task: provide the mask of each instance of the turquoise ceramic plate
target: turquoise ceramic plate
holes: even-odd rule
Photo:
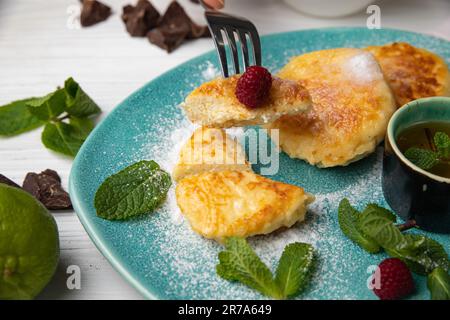
[[[130,164],[142,159],[154,159],[170,170],[175,158],[174,152],[182,140],[187,138],[191,128],[177,106],[191,90],[217,73],[217,60],[214,52],[210,52],[180,66],[152,81],[126,99],[98,126],[83,146],[74,163],[70,179],[70,193],[76,212],[87,231],[99,249],[119,272],[147,298],[176,299],[258,299],[262,296],[240,284],[219,279],[215,272],[220,245],[203,239],[192,232],[186,221],[181,220],[171,192],[164,206],[154,213],[132,221],[110,222],[96,217],[93,201],[95,192],[105,178]],[[336,217],[338,203],[345,196],[360,209],[366,202],[375,202],[385,206],[380,184],[381,154],[379,149],[376,154],[345,168],[319,169],[281,154],[279,173],[274,179],[302,186],[318,198],[308,214],[307,221],[286,231],[251,239],[252,245],[268,265],[274,268],[284,246],[290,242],[301,241],[313,244],[317,248],[319,264],[311,284],[298,299],[371,299],[376,298],[366,285],[370,266],[378,264],[385,256],[368,254],[353,244],[340,233]],[[263,62],[274,73],[293,56],[310,51],[336,47],[359,47],[396,41],[406,41],[433,51],[450,61],[450,42],[428,36],[395,30],[370,30],[362,28],[341,28],[301,31],[266,36],[262,38]],[[424,277],[416,277],[417,293],[412,298],[429,299]],[[450,247],[450,236],[429,234],[435,239]]]

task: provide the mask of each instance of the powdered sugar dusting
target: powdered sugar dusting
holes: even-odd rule
[[[318,169],[281,154],[280,174],[271,178],[303,186],[307,191],[315,194],[316,200],[309,208],[305,222],[296,225],[289,229],[275,232],[269,235],[249,238],[249,242],[267,265],[273,270],[285,246],[296,241],[310,243],[316,248],[318,264],[310,284],[304,293],[296,298],[321,299],[362,299],[374,297],[366,287],[367,267],[372,264],[378,264],[383,255],[369,255],[342,235],[337,220],[337,208],[340,200],[346,196],[360,210],[366,203],[375,202],[386,207],[381,191],[381,173],[382,149],[378,148],[376,154],[343,168]],[[173,185],[166,201],[158,213],[126,224],[127,236],[143,249],[139,251],[135,268],[139,268],[139,274],[148,274],[148,282],[162,298],[193,299],[256,299],[263,298],[260,294],[238,283],[223,280],[214,273],[218,262],[217,255],[223,248],[216,242],[204,239],[191,230],[188,222],[180,214],[173,191]],[[148,140],[133,156],[134,160],[153,159],[170,173],[177,160],[179,149],[196,128],[178,112],[174,118],[152,115],[152,124],[157,119],[158,125],[146,136],[137,137],[137,141]],[[292,57],[304,52],[334,47],[355,47],[355,39],[348,36],[347,32],[317,33],[311,38],[306,37],[294,43],[275,42],[274,46],[265,48],[274,55],[265,55],[263,64],[275,72]],[[447,46],[442,47],[436,39],[396,33],[392,36],[382,37],[374,31],[359,37],[356,46],[362,47],[396,41],[407,41],[436,52],[450,62],[450,51]],[[186,81],[186,91],[173,93],[181,96],[201,82],[211,80],[220,74],[219,69],[209,61],[193,67],[194,73]],[[372,81],[361,70],[368,64],[373,67],[365,55],[356,57],[347,66],[352,75],[364,81]],[[238,138],[243,135],[243,129],[230,129],[228,133]]]
[[[354,203],[360,202],[360,198],[370,196],[373,202],[380,198],[381,192],[379,186],[381,150],[379,150],[373,167],[351,183],[337,191],[329,192],[315,192],[316,200],[310,207],[305,221],[285,230],[280,230],[269,235],[252,237],[248,240],[263,261],[273,270],[285,246],[293,242],[303,242],[312,244],[317,250],[318,266],[313,278],[312,284],[305,294],[314,299],[324,295],[339,298],[357,298],[356,292],[354,295],[348,293],[348,282],[353,280],[340,275],[340,270],[357,267],[356,259],[344,259],[348,243],[336,226],[337,205],[342,198],[347,197]],[[238,297],[244,299],[261,298],[260,294],[237,283],[232,283],[219,278],[214,272],[217,262],[217,253],[223,248],[218,243],[201,237],[192,231],[187,220],[182,215],[177,205],[173,185],[164,204],[160,210],[157,218],[153,217],[151,221],[143,220],[138,222],[147,234],[157,234],[157,245],[164,260],[152,261],[152,268],[159,268],[163,277],[168,280],[169,286],[163,287],[168,297],[210,298],[217,299]],[[136,160],[152,157],[156,161],[168,172],[172,172],[177,161],[180,149],[196,128],[184,117],[174,119],[160,119],[157,143],[149,142],[135,156]],[[244,128],[231,128],[226,130],[230,136],[240,139],[244,136]],[[297,182],[309,191],[307,177],[312,174],[305,171],[302,178]],[[297,159],[288,161],[308,166]],[[367,191],[374,186],[378,186],[374,190]],[[288,169],[281,166],[280,171]],[[154,131],[148,135],[156,135]],[[142,244],[146,242],[144,237]],[[131,227],[129,233],[133,232]],[[297,298],[306,297],[302,295]]]
[[[218,68],[209,61],[207,61],[206,66],[206,67],[201,73],[202,76],[204,81],[208,81],[218,77],[219,75],[220,77],[220,72]]]
[[[355,55],[346,62],[343,66],[343,75],[345,75],[357,83],[365,83],[377,80],[383,80],[383,75],[381,69],[372,54],[368,52],[361,51],[361,52]]]

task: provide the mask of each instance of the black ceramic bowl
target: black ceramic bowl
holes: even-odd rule
[[[450,179],[432,174],[416,166],[403,155],[396,144],[397,137],[403,130],[416,124],[427,122],[450,122],[450,98],[442,97],[434,97],[412,101],[396,111],[390,120],[388,125],[383,162],[382,185],[385,199],[394,211],[405,220],[414,219],[420,228],[429,231],[440,233],[450,233]]]

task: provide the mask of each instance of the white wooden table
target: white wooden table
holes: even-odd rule
[[[70,11],[78,5],[78,0],[0,0],[0,106],[16,99],[46,94],[72,75],[103,109],[103,117],[132,92],[160,74],[193,57],[212,49],[214,44],[209,40],[204,39],[189,43],[169,55],[155,46],[150,45],[146,39],[132,38],[124,31],[124,25],[120,19],[121,7],[133,0],[102,0],[114,8],[114,15],[105,22],[90,28],[82,29],[73,28]],[[142,298],[129,284],[124,281],[103,257],[90,240],[74,212],[54,213],[59,228],[61,244],[61,259],[58,271],[53,280],[39,297],[43,299],[138,299]],[[247,16],[256,24],[262,34],[310,28],[334,26],[365,26],[367,17],[365,12],[339,19],[321,19],[305,16],[287,7],[279,0],[227,0],[227,10]],[[40,142],[40,129],[9,139],[0,138],[0,172],[19,183],[23,181],[25,174],[30,171],[39,172],[49,167],[59,172],[66,187],[72,161],[45,149]],[[381,26],[416,31],[450,39],[450,0],[385,0],[377,3],[381,8]],[[68,290],[66,284],[68,265],[78,265],[81,269],[81,290]],[[202,9],[186,0],[180,0],[195,20],[202,22]],[[162,11],[170,0],[153,0],[155,6]]]

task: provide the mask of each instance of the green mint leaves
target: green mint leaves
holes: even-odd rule
[[[73,78],[70,78],[65,81],[64,89],[66,93],[66,109],[67,113],[75,117],[80,118],[85,118],[100,113],[101,109],[97,105],[81,88],[78,83],[73,80]]]
[[[439,243],[432,239],[420,235],[412,234],[407,234],[396,244],[389,247],[385,247],[386,251],[390,256],[398,258],[404,261],[413,272],[422,275],[426,275],[433,271],[434,269],[439,267],[448,270],[449,264],[448,256],[444,248]]]
[[[66,155],[73,157],[75,157],[78,151],[89,133],[85,133],[75,126],[64,122],[58,122],[54,123],[47,123],[44,128],[41,138],[43,143],[47,148]]]
[[[428,170],[432,168],[439,162],[438,158],[438,154],[436,152],[429,150],[417,148],[409,148],[405,153],[405,157],[418,167],[424,169],[424,170]]]
[[[431,294],[431,300],[450,300],[450,277],[448,273],[444,269],[440,268],[436,268],[428,275],[427,286]]]
[[[16,101],[7,105],[0,107],[0,136],[12,136],[20,134],[37,128],[43,125],[45,123],[39,119],[29,112],[27,105],[27,102],[34,99],[25,99],[23,100]]]
[[[338,211],[338,222],[343,233],[351,240],[370,253],[376,253],[383,249],[392,257],[398,258],[405,262],[412,271],[421,275],[428,275],[428,287],[431,293],[432,299],[450,299],[449,291],[450,289],[450,279],[447,273],[450,268],[450,263],[448,255],[444,248],[436,241],[422,235],[414,234],[403,234],[395,224],[396,218],[392,212],[375,204],[370,204],[361,212],[352,207],[347,199],[343,199],[340,203]]]
[[[445,161],[443,162],[448,162],[450,157],[450,137],[446,134],[442,132],[436,132],[432,142],[429,143],[434,143],[435,151],[413,147],[408,149],[404,154],[406,158],[419,167],[425,170],[429,170],[439,163]]]
[[[225,244],[226,250],[219,253],[219,263],[216,268],[217,274],[224,279],[232,281],[238,281],[260,292],[265,295],[278,299],[282,297],[281,291],[276,284],[269,269],[260,259],[249,245],[245,239],[235,237],[231,237],[226,240]]]
[[[392,212],[375,204],[370,204],[360,213],[355,209],[351,207],[347,199],[343,199],[339,205],[338,218],[339,224],[343,233],[350,239],[362,248],[370,253],[375,253],[379,251],[372,250],[378,245],[379,248],[383,248],[390,256],[398,258],[402,260],[415,272],[419,274],[426,275],[439,266],[445,270],[449,270],[449,262],[447,253],[439,243],[431,239],[421,235],[411,234],[403,234],[395,224],[396,218]],[[366,243],[371,243],[368,247]]]
[[[125,220],[152,211],[160,205],[164,200],[171,185],[171,179],[169,174],[161,169],[157,163],[153,161],[140,161],[130,166],[107,178],[100,186],[95,195],[94,204],[99,217],[110,220]]]
[[[76,155],[79,149],[93,128],[94,124],[92,117],[102,112],[95,102],[90,98],[72,78],[68,78],[65,82],[64,88],[59,88],[43,97],[26,99],[13,102],[7,105],[0,107],[0,136],[14,136],[37,128],[44,125],[45,126],[41,137],[44,145],[51,150],[73,157]]]
[[[258,291],[264,295],[277,299],[283,299],[297,295],[306,285],[313,266],[314,258],[314,250],[311,245],[303,243],[293,243],[286,246],[278,264],[275,277],[274,278],[270,270],[261,260],[250,246],[245,239],[236,237],[226,238],[225,245],[226,250],[219,253],[219,263],[216,268],[217,274],[224,279],[232,281],[238,281]]]
[[[286,246],[279,261],[278,266],[276,271],[275,282],[280,289],[283,297],[293,297],[303,290],[306,285],[310,275],[314,260],[314,250],[311,245],[303,243],[293,243]]]
[[[65,98],[66,100],[64,89],[57,89],[57,90],[41,98],[31,99],[27,104],[29,112],[39,119],[44,121],[48,121],[56,118],[64,112],[65,108]]]
[[[365,250],[371,253],[376,253],[380,251],[381,247],[372,239],[371,239],[360,230],[358,221],[359,219],[360,213],[350,205],[349,199],[344,199],[339,203],[338,216],[338,220],[342,231],[346,236]]]

